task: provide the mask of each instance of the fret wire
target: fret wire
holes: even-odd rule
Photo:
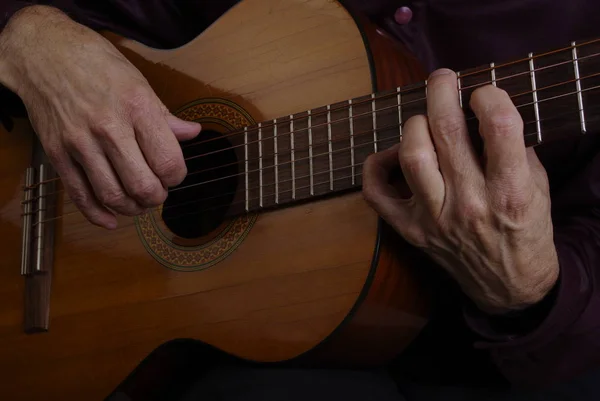
[[[529,70],[524,72],[515,74],[497,79],[497,82],[508,79],[531,73]],[[403,102],[402,106],[406,106],[410,104],[414,104],[418,102],[426,102],[426,97]],[[222,151],[214,151],[202,155],[189,157],[185,159],[187,161],[199,157],[208,156],[208,155],[221,152]],[[553,66],[536,68],[535,71],[538,71],[567,63],[572,63],[572,61],[570,60],[565,62],[557,63]],[[340,123],[346,121],[348,118],[342,118],[332,121],[332,124]],[[600,53],[591,56],[579,57],[579,61],[591,57],[599,57]],[[385,107],[377,110],[377,112],[381,112],[397,106]],[[463,90],[479,87],[480,84],[464,87]],[[353,117],[368,116],[371,112],[366,113],[358,114]],[[522,96],[531,93],[530,92],[524,92],[512,97]],[[205,141],[197,143],[191,146],[213,141],[210,139]],[[598,75],[596,73],[589,76],[583,77],[582,80]],[[235,149],[244,145],[236,145],[230,149]],[[234,132],[226,135],[227,136],[238,135]],[[562,84],[575,81],[574,79],[569,81],[559,83]],[[306,129],[300,129],[298,132],[306,131]],[[425,85],[425,91],[427,94],[427,88]],[[386,98],[382,96],[377,99]],[[463,78],[468,74],[463,74]],[[336,110],[341,110],[341,108],[337,108]],[[543,90],[546,88],[542,88],[539,90]],[[255,128],[250,129],[255,131]],[[534,59],[539,57],[537,55]],[[582,45],[578,45],[580,48]],[[581,91],[585,93],[585,90]],[[316,126],[312,128],[318,127]]]
[[[576,95],[576,92],[571,92],[565,94],[542,100],[541,102],[561,98],[565,96]],[[75,214],[73,213],[69,213],[44,221],[56,220],[68,215]],[[600,89],[600,85],[589,88],[582,90],[587,91],[593,90]],[[525,137],[526,138],[530,137],[537,134],[526,134]],[[344,167],[340,167],[335,170],[343,169],[351,166],[346,166]],[[526,125],[535,123],[535,121],[531,121],[526,123]],[[225,179],[230,177],[237,176],[237,174],[236,175],[225,177],[220,178]],[[62,204],[71,204],[72,202],[67,201]],[[198,184],[195,185],[191,185],[185,188],[193,187],[198,185]],[[209,198],[204,198],[200,200],[212,199],[216,197]],[[222,196],[223,194],[216,196],[217,197]],[[535,147],[539,145],[531,145]],[[388,138],[389,140],[394,139],[392,138]],[[337,181],[343,178],[338,178]],[[201,185],[204,183],[200,183],[199,185]],[[182,204],[190,203],[186,202]],[[214,180],[208,181],[213,182]],[[269,185],[274,185],[272,184],[266,184]],[[241,203],[239,202],[233,202],[236,203]],[[522,105],[521,107],[527,105]],[[345,178],[350,178],[349,176]],[[179,189],[184,189],[183,187]],[[209,183],[205,182],[204,184]],[[232,194],[236,192],[230,193]],[[158,210],[158,208],[154,210]],[[388,139],[383,139],[386,140]],[[302,187],[305,188],[307,187]],[[256,198],[251,198],[254,199]]]
[[[542,138],[540,117],[538,97],[536,80],[533,53],[529,53],[529,63],[531,80],[532,94],[533,92],[534,109],[536,121],[537,137],[538,143],[542,143]]]
[[[213,179],[194,184],[191,184],[185,187],[181,187],[170,191],[170,192],[174,192],[178,190],[182,190],[188,188],[200,186],[219,181],[225,179],[242,175],[242,173],[238,173],[227,176]],[[355,146],[355,148],[359,148],[372,145],[372,140],[371,142],[363,143]],[[336,149],[333,153],[337,153],[350,150],[350,147]],[[329,153],[328,152],[325,152],[315,155],[316,157],[325,156]],[[393,125],[382,128],[387,129],[396,128],[396,125]],[[382,141],[394,140],[393,136],[392,138],[382,139]],[[284,162],[280,164],[281,166],[286,165],[291,163],[289,162]],[[307,157],[296,160],[299,161],[306,160]],[[255,172],[258,170],[253,170],[249,172]],[[319,172],[314,175],[320,174]]]
[[[490,62],[490,67],[492,83],[493,86],[497,87],[496,72],[495,68],[495,64],[493,61],[491,64]]]
[[[355,185],[355,169],[354,165],[355,161],[354,142],[354,138],[353,115],[353,106],[352,99],[350,99],[349,101],[348,99],[349,111],[350,136],[351,152],[352,175],[352,185]]]
[[[576,91],[554,96],[537,102],[540,103],[545,102],[565,97],[566,96],[575,96],[579,93]],[[582,92],[587,92],[600,89],[600,85],[596,85],[586,89],[582,89]],[[216,180],[211,180],[210,181],[198,184],[191,185],[181,188],[177,188],[179,190],[209,183]],[[534,103],[528,103],[526,104],[520,105],[516,108],[526,107]],[[242,175],[240,174],[224,177],[217,179],[217,180],[224,179],[235,176]],[[537,123],[540,121],[538,120],[526,123],[529,124]],[[244,127],[244,131],[247,132],[247,127]],[[248,158],[246,155],[246,163],[248,163]],[[246,185],[246,193],[248,190],[248,185]],[[73,202],[65,202],[66,205]],[[533,135],[526,135],[526,137],[530,137]],[[246,195],[246,203],[248,198],[248,195]],[[247,143],[247,136],[245,140]],[[532,134],[536,136],[536,133]],[[246,172],[248,169],[246,166]],[[169,191],[173,193],[173,190]],[[472,119],[468,119],[468,121]],[[248,174],[247,173],[242,174]]]
[[[371,96],[372,102],[371,101],[372,109],[373,126],[374,144],[374,152],[376,153],[378,152],[378,148],[377,144],[378,140],[377,131],[377,120],[375,95],[374,92]]]
[[[460,70],[457,74],[458,89],[459,101],[460,107],[463,108],[463,101],[462,90],[461,75]]]
[[[312,122],[312,114],[311,110],[308,110],[308,126],[309,158],[309,165],[310,195],[314,197],[314,187],[313,166],[313,153]]]
[[[203,198],[197,201],[207,200],[222,196],[223,195],[233,194],[236,192],[231,192],[233,193],[222,194],[215,196],[207,198]],[[68,213],[61,216],[54,218],[43,221],[45,222],[55,220],[75,213]],[[340,167],[335,170],[338,170],[345,169],[351,167],[349,166],[343,166],[345,167]],[[341,177],[336,179],[336,181],[348,178],[350,178],[350,176],[345,176],[347,177]],[[575,91],[565,95],[576,95]],[[533,136],[531,134],[527,134],[526,133],[525,138]],[[383,140],[385,141],[393,139],[394,138],[387,138]],[[359,166],[363,164],[364,163],[360,163],[355,166]],[[534,121],[526,123],[527,124],[534,123]],[[600,89],[600,86],[597,86],[596,89]],[[232,204],[241,203],[239,202],[235,202]],[[318,173],[316,174],[321,174],[326,172],[320,172],[322,173]],[[267,184],[267,186],[272,185],[274,184]],[[304,188],[308,188],[306,187],[301,187],[300,189]],[[361,173],[356,174],[361,176]],[[68,205],[69,202],[64,203]],[[183,204],[190,203],[191,202],[187,202]],[[158,208],[154,210],[161,210]],[[283,192],[286,192],[290,190],[287,190]],[[299,177],[302,178],[306,178],[304,177]],[[532,146],[536,146],[538,145],[534,145]],[[253,198],[251,199],[255,199],[257,198]]]
[[[66,216],[75,214],[76,212],[74,213],[69,213],[56,217],[42,221],[45,222],[55,220],[62,218]],[[336,177],[336,181],[350,178],[350,176],[346,176],[337,178]],[[211,210],[220,206],[218,206],[211,208],[202,210],[202,211],[206,211]],[[336,170],[348,168],[350,166],[344,166],[346,167],[341,167],[337,169]],[[203,198],[202,200],[213,199],[211,198]],[[364,163],[360,163],[356,165],[359,166],[363,164]],[[299,189],[307,188],[306,186],[304,187],[300,187]],[[235,204],[240,202],[233,202],[231,205]],[[387,138],[389,139],[384,139],[384,141],[388,140],[393,138]],[[525,135],[525,137],[528,137],[532,135],[530,135]],[[357,175],[362,175],[362,173],[358,173]],[[571,93],[569,94],[573,95],[576,93]],[[287,192],[290,190],[287,190],[283,192]],[[600,89],[600,86],[596,87]],[[159,210],[158,208],[154,210]],[[536,146],[538,145],[534,145],[532,146]],[[271,185],[273,184],[269,184],[267,185]],[[149,211],[152,212],[153,210]],[[218,195],[221,196],[223,195]],[[193,212],[196,213],[198,212]],[[177,216],[180,217],[182,216]]]
[[[328,134],[328,148],[329,158],[330,186],[330,190],[333,191],[333,156],[332,141],[331,122],[331,118],[330,105],[328,105],[327,108],[327,112]]]
[[[296,198],[296,190],[295,167],[295,160],[294,137],[294,122],[293,115],[294,114],[290,115],[290,135],[291,157],[292,179],[292,199],[295,200]]]
[[[278,150],[277,127],[277,119],[273,119],[274,129],[274,157],[275,169],[274,173],[275,177],[275,203],[279,205],[279,181],[278,174],[279,170],[278,155]]]
[[[401,96],[400,87],[397,88],[398,93],[397,97],[398,109],[398,117],[399,129],[399,133],[400,143],[402,140],[402,134],[403,136],[402,129],[403,131],[402,122],[402,113],[401,100]]]
[[[358,164],[348,165],[336,168],[335,171],[337,171],[349,168],[353,166],[356,167],[360,166],[364,163],[356,163]],[[315,175],[319,175],[329,173],[326,171],[316,172]],[[534,133],[532,134],[525,134],[524,137],[527,138],[537,134]],[[370,145],[370,143],[366,143],[356,146],[359,147]],[[394,138],[386,138],[381,141],[387,141],[394,140]],[[536,123],[536,121],[525,122],[526,125]],[[309,176],[301,176],[300,179],[307,178]],[[568,95],[575,95],[574,91],[573,93],[565,94]],[[292,180],[285,180],[282,182],[288,182]],[[340,149],[337,151],[342,151],[347,149]],[[274,184],[266,184],[267,187]],[[342,178],[338,178],[334,180],[337,181]],[[596,88],[600,89],[600,85]],[[565,96],[566,95],[561,95],[558,97]],[[309,188],[307,187],[300,187],[303,188]],[[290,191],[289,189],[284,192]],[[360,173],[356,174],[360,176]],[[345,178],[351,178],[349,176]],[[210,197],[205,199],[211,199]],[[223,178],[228,178],[227,176]],[[211,182],[213,181],[208,181]]]
[[[245,202],[246,210],[248,213],[249,209],[249,165],[248,142],[248,128],[246,125],[244,128],[245,157]]]
[[[412,86],[403,90],[403,92],[415,91],[424,88],[427,95],[427,80],[425,80],[421,86]],[[566,48],[560,49],[551,52],[538,55],[533,58],[536,59],[547,55],[559,53],[558,52],[571,49],[571,46]],[[525,61],[528,59],[524,59],[498,65],[496,68],[501,68],[513,65],[519,62]],[[539,70],[550,68],[562,65],[566,63],[571,63],[571,61],[567,61],[536,69]],[[507,76],[497,80],[498,81],[517,77],[528,72],[520,73]],[[489,71],[487,69],[485,70],[462,74],[462,76],[471,76]],[[575,45],[579,48],[600,41],[600,39],[598,40],[591,41],[584,43],[582,43]],[[583,57],[579,57],[579,60],[587,59],[600,56],[600,52],[595,54],[589,55]],[[197,146],[210,141],[217,140],[215,139],[210,139],[205,141],[199,142],[186,146],[187,147]],[[234,131],[227,134],[226,136],[232,136],[242,134],[238,131]],[[384,99],[392,95],[382,95],[376,99]],[[466,87],[462,89],[470,89],[470,87]],[[423,100],[425,99],[417,99],[417,101]],[[480,84],[473,86],[476,87]],[[412,101],[408,103],[414,102]]]
[[[541,100],[538,100],[538,104],[562,98],[566,96],[576,96],[578,92],[574,91],[564,94],[558,95]],[[211,180],[206,182],[195,184],[182,188],[178,188],[174,190],[169,190],[172,192],[199,185],[203,185],[214,181],[216,180]],[[600,85],[599,85],[588,88],[581,90],[585,92],[593,90],[600,90]],[[534,105],[533,101],[517,106],[517,109],[522,109],[521,108]],[[364,143],[359,145],[355,145],[355,148],[366,146],[372,144],[372,142]],[[542,120],[537,119],[527,123],[528,124],[539,124]],[[388,126],[382,127],[382,129],[387,129],[396,128],[396,124]],[[343,149],[339,149],[334,152],[335,153],[348,150],[351,148],[344,148]],[[240,175],[241,173],[235,175],[224,177],[217,179],[218,180]],[[317,157],[324,156],[328,153],[323,153],[316,155]],[[371,131],[364,131],[363,134],[369,134]],[[472,120],[475,118],[469,118],[467,122]],[[281,163],[282,166],[290,162]],[[298,159],[298,161],[307,159],[305,158],[301,159]],[[537,135],[537,132],[531,135]]]
[[[263,172],[262,143],[262,125],[259,121],[258,127],[258,131],[259,153],[259,185],[262,185],[259,189],[259,205],[262,209],[263,205],[263,190],[262,186],[263,180]]]
[[[585,134],[587,132],[585,114],[583,103],[583,96],[581,90],[581,82],[579,66],[579,61],[577,49],[576,42],[572,42],[572,55],[574,66],[575,75],[576,81],[577,97],[580,116],[581,126],[582,133]]]

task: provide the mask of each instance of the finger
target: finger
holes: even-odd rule
[[[147,103],[131,115],[135,131],[135,136],[142,152],[148,164],[154,173],[160,180],[164,187],[173,187],[181,183],[187,174],[187,170],[180,144],[167,123],[167,120],[160,107],[160,103]]]
[[[176,117],[171,114],[167,114],[167,123],[169,127],[179,142],[180,141],[187,141],[192,139],[196,137],[200,132],[202,127],[199,123],[183,120]]]
[[[501,179],[523,177],[528,177],[528,162],[523,132],[523,121],[515,106],[508,95],[504,90],[491,86],[486,86],[476,90],[473,94],[471,100],[471,108],[480,122],[480,132],[485,146],[486,168],[485,174],[488,179]]]
[[[394,169],[399,167],[398,154],[398,145],[386,150],[370,155],[366,160],[363,167],[363,194],[366,200],[377,213],[401,234],[409,223],[411,214],[411,204],[410,200],[404,199],[398,189],[390,183],[390,178]]]
[[[90,183],[97,198],[103,206],[107,207],[122,215],[135,216],[143,213],[144,209],[132,198],[128,194],[123,187],[113,168],[108,161],[104,152],[97,143],[89,139],[89,136],[81,135],[77,138],[77,145],[69,149],[71,155],[84,171]]]
[[[442,174],[446,180],[457,184],[465,181],[465,177],[472,176],[481,170],[469,136],[464,113],[460,105],[458,92],[457,77],[453,71],[446,69],[440,69],[431,74],[427,84],[428,88],[427,97],[427,110],[431,132]]]
[[[445,195],[445,183],[439,168],[438,157],[431,138],[428,122],[426,116],[414,116],[407,121],[403,133],[403,139],[398,151],[398,157],[405,178],[415,197],[415,202],[425,207],[434,217],[440,215]]]
[[[102,141],[101,146],[115,170],[127,194],[132,198],[140,205],[146,208],[151,208],[156,207],[163,203],[167,196],[167,192],[160,180],[151,169],[146,161],[135,138],[132,128],[121,125],[122,126],[105,127],[105,133],[99,136]]]
[[[93,224],[108,229],[117,229],[117,220],[114,214],[109,210],[101,205],[96,198],[88,181],[81,167],[64,152],[64,157],[60,157],[60,160],[52,160],[53,165],[61,179],[66,192],[72,201],[86,218]]]

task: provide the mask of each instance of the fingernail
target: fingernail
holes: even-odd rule
[[[114,230],[118,227],[118,223],[115,221],[110,221],[112,222],[108,222],[105,224],[105,228],[109,230]]]
[[[455,73],[452,70],[444,68],[442,68],[432,72],[429,77],[433,77],[445,75],[450,75]]]

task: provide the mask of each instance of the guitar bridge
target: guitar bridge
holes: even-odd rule
[[[53,219],[55,212],[54,202],[55,196],[53,174],[52,169],[44,163],[40,163],[37,168],[30,167],[26,170],[23,190],[22,215],[22,243],[21,274],[25,279],[24,330],[27,333],[43,332],[49,330],[49,311],[51,280],[51,274],[53,262],[53,250],[54,224]]]

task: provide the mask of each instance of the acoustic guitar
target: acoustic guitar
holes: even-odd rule
[[[12,131],[0,134],[0,232],[4,257],[0,263],[0,393],[9,400],[101,400],[110,395],[149,354],[176,339],[201,342],[238,358],[266,363],[290,361],[321,365],[370,366],[387,362],[402,352],[422,330],[429,318],[428,260],[383,223],[360,195],[362,165],[369,154],[390,147],[401,140],[403,123],[411,116],[426,112],[426,83],[423,68],[399,46],[358,15],[354,15],[333,0],[243,0],[193,41],[175,50],[156,50],[109,32],[103,34],[143,73],[166,106],[181,118],[201,122],[204,129],[197,139],[182,144],[189,174],[160,207],[136,218],[119,218],[119,229],[107,232],[88,223],[65,194],[26,119],[16,120]],[[493,84],[508,90],[526,122],[524,139],[531,147],[568,134],[590,131],[597,120],[589,108],[600,84],[594,62],[597,42],[566,43],[563,49],[460,72],[460,96],[470,123],[476,122],[467,107],[470,94],[480,85]],[[132,391],[123,399],[137,399]]]

